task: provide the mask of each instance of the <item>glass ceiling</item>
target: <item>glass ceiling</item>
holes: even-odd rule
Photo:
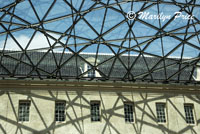
[[[78,64],[79,60],[84,61],[80,64],[86,63],[92,66],[91,70],[84,70],[80,73],[76,72],[76,75],[72,75],[72,78],[83,78],[88,71],[95,70],[100,74],[101,78],[112,79],[112,72],[113,68],[121,67],[126,71],[120,78],[123,80],[149,80],[153,81],[158,79],[164,81],[181,81],[181,75],[184,71],[188,72],[186,78],[182,81],[189,81],[196,80],[198,63],[200,59],[200,0],[119,0],[8,0],[0,1],[0,63],[2,70],[0,75],[12,77],[19,76],[28,77],[32,77],[34,71],[45,71],[48,76],[62,78],[62,74],[54,73],[62,68],[62,56],[53,59],[55,62],[55,69],[50,72],[39,66],[48,53],[54,55],[58,52],[60,55],[73,54],[72,59],[66,59],[65,65],[72,65],[67,62],[75,58],[76,69],[81,67]],[[32,71],[26,74],[16,74],[16,71],[20,64],[28,64]],[[146,68],[144,72],[137,74],[133,71],[138,59],[143,61]],[[29,53],[39,54],[44,52],[44,56],[34,63]],[[80,54],[89,54],[94,55],[95,63],[90,63]],[[15,60],[13,69],[9,69],[5,59],[10,59]],[[111,63],[107,73],[99,68],[104,65],[106,66],[109,59]],[[167,66],[173,64],[169,60],[176,66],[176,70],[168,76],[168,70],[173,70]],[[158,77],[151,74],[160,72],[161,69],[164,77]],[[150,58],[157,61],[152,65],[148,63]],[[108,58],[101,58],[102,55],[113,55]],[[128,62],[123,61],[123,56],[126,56]],[[99,64],[96,60],[102,59]],[[39,73],[36,73],[36,76],[40,77]],[[20,54],[19,58],[16,54]],[[133,59],[130,57],[136,57]]]

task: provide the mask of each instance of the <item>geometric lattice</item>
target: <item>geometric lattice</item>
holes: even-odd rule
[[[7,0],[0,2],[0,76],[5,78],[9,77],[14,78],[38,78],[43,79],[47,78],[56,79],[88,79],[86,74],[91,71],[96,71],[100,76],[96,75],[91,79],[112,80],[135,81],[139,80],[146,81],[179,82],[195,82],[200,59],[200,1],[196,0],[127,0],[31,0]],[[135,12],[135,19],[130,20],[129,15],[129,11]],[[85,65],[90,66],[89,70],[84,69]],[[146,16],[141,17],[141,12],[146,14]],[[88,61],[87,58],[93,58],[92,62]],[[182,15],[179,19],[176,15]],[[186,16],[192,16],[189,20]],[[163,19],[164,16],[168,16],[168,18]],[[159,18],[154,17],[159,16]]]

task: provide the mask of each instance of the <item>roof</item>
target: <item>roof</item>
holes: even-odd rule
[[[13,51],[9,51],[1,56],[2,60],[0,68],[0,76],[6,78],[30,78],[53,79],[87,79],[84,74],[87,74],[87,70],[84,69],[84,64],[87,64],[93,67],[92,69],[96,70],[101,76],[93,79],[108,80],[129,80],[133,81],[137,80],[162,81],[168,81],[166,80],[175,81],[196,81],[192,78],[190,79],[193,67],[188,66],[192,63],[192,59],[184,59],[181,61],[177,58],[167,58],[163,61],[162,58],[142,55],[141,56],[135,55],[117,55],[119,56],[111,55],[107,55],[99,54],[99,55],[88,53],[90,54],[85,53],[77,55],[70,53],[64,53],[28,52],[24,53]],[[95,67],[95,62],[88,62],[87,59],[97,59],[96,65]],[[179,71],[179,67],[183,68],[182,71]],[[196,75],[194,70],[193,76]],[[164,63],[165,65],[166,68],[164,68]],[[177,63],[181,63],[181,65]]]

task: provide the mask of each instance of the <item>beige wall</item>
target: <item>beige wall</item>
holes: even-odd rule
[[[70,91],[66,89],[66,91],[46,90],[37,90],[23,89],[23,91],[18,89],[17,92],[12,92],[8,90],[2,90],[0,98],[0,134],[35,134],[39,133],[62,134],[169,134],[178,133],[191,134],[200,132],[199,120],[200,118],[200,97],[195,94],[187,93],[178,93],[170,91],[170,93],[153,92],[151,91],[147,92],[143,91],[122,91],[118,90],[117,92],[111,91]],[[30,122],[17,122],[19,100],[23,100],[26,99],[31,100],[30,117]],[[54,122],[54,116],[55,100],[60,100],[66,100],[66,121],[62,122]],[[158,102],[165,102],[167,106],[167,124],[158,124],[156,121],[156,110],[155,103]],[[90,100],[97,100],[101,101],[101,122],[91,122],[90,117]],[[123,104],[124,101],[133,101],[135,108],[135,123],[125,123]],[[186,103],[193,103],[194,105],[196,125],[187,125],[184,119],[185,116],[183,104]]]

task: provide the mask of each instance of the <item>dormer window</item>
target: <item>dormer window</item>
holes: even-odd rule
[[[200,81],[200,62],[196,64],[196,69],[194,71],[193,76],[192,76],[194,80],[199,81]]]
[[[95,69],[94,71],[90,65],[87,65],[88,75],[88,77],[95,77]]]
[[[197,63],[197,65],[196,72],[197,70],[196,79],[198,81],[200,81],[200,63]]]
[[[84,67],[83,71],[84,73],[84,77],[93,78],[101,77],[101,76],[97,70],[98,70],[98,62],[99,64],[100,60],[96,59],[93,57],[88,57],[87,59],[86,57],[86,61],[89,63],[84,63]]]

